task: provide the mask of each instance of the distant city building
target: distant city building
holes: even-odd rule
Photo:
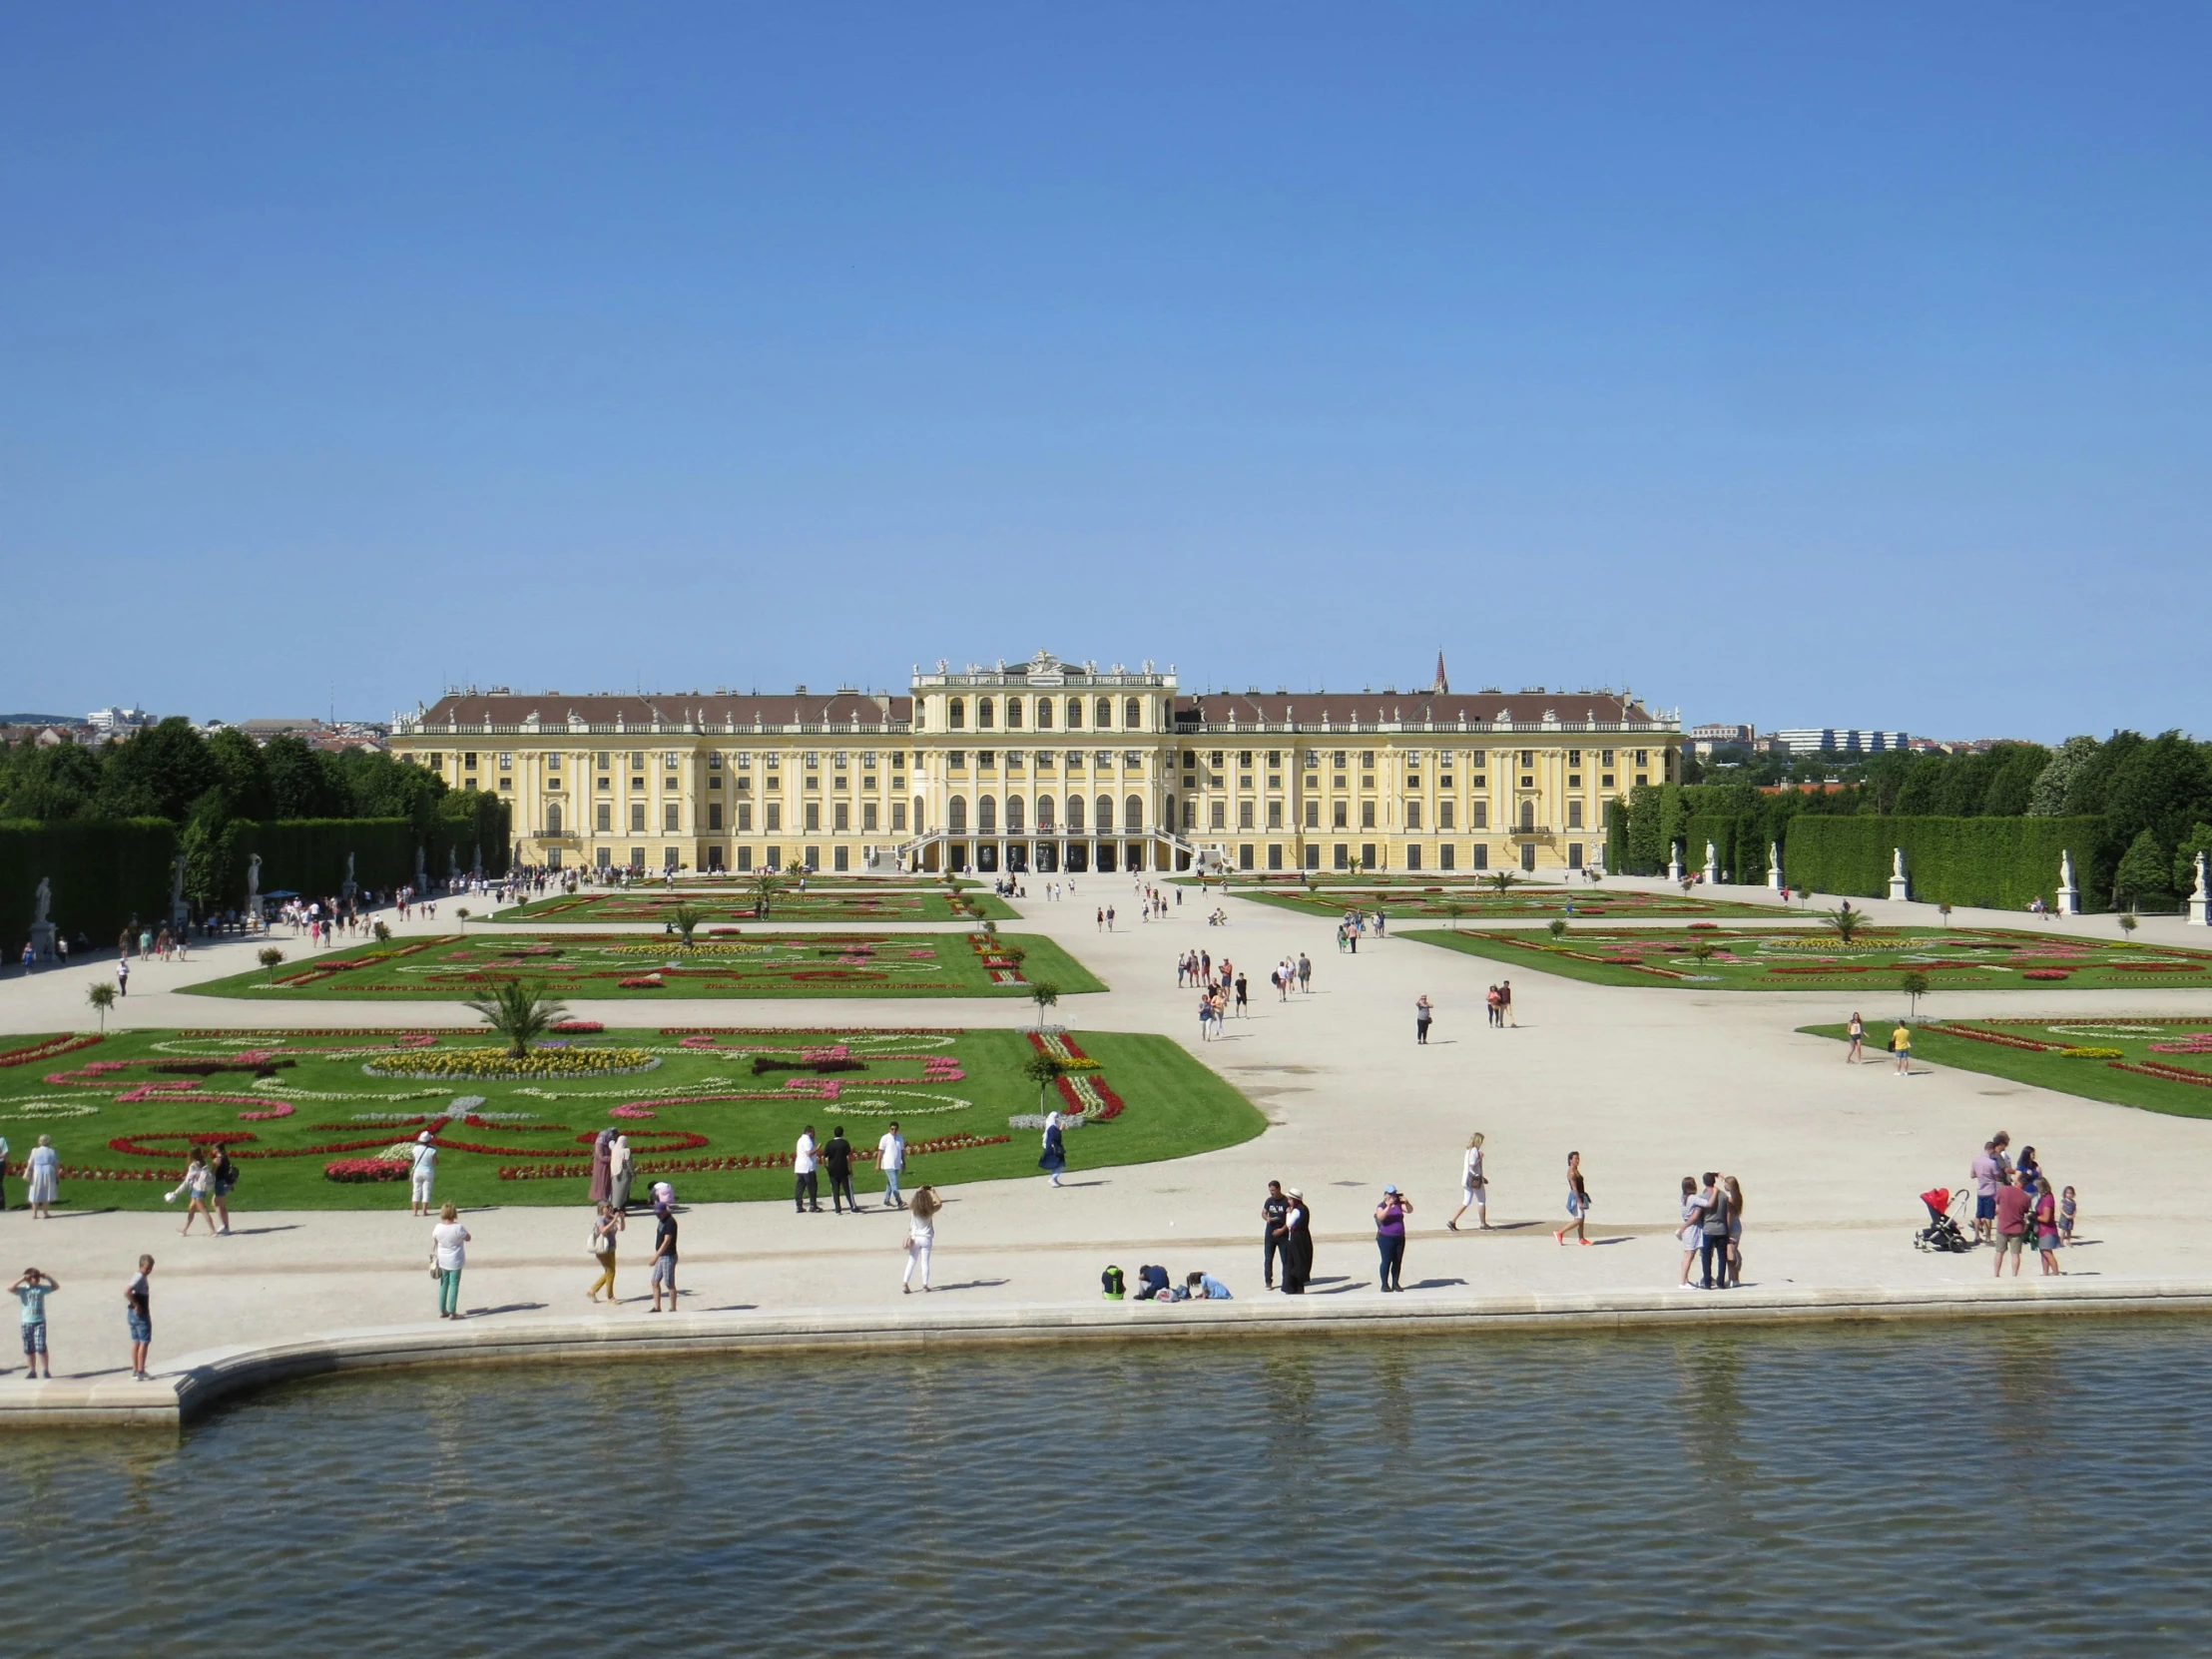
[[[331,730],[320,720],[312,717],[294,718],[255,718],[238,724],[237,728],[260,744],[266,744],[271,738],[281,735],[293,735],[311,740]]]
[[[1888,753],[1907,749],[1911,741],[1906,732],[1854,729],[1782,729],[1770,735],[1775,746],[1793,755],[1841,754],[1856,755]]]
[[[1718,749],[1751,747],[1755,739],[1755,729],[1747,724],[1710,723],[1692,727],[1687,735],[1687,745],[1700,759],[1709,757]]]
[[[129,709],[113,706],[91,712],[86,718],[86,724],[100,734],[112,736],[125,736],[151,725],[152,719],[143,708],[134,707]]]

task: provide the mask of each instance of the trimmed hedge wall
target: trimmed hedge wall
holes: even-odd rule
[[[389,890],[412,880],[417,834],[408,819],[322,819],[262,823],[235,821],[225,834],[227,857],[216,889],[225,908],[244,903],[250,856],[261,854],[260,889],[264,894],[286,889],[315,897],[337,895],[345,879],[347,852],[354,854],[354,879],[364,889]],[[432,877],[442,872],[440,866],[431,865]]]
[[[2038,895],[2055,905],[2061,853],[2070,849],[2084,910],[2103,908],[2110,892],[2112,863],[2102,817],[1943,818],[1800,815],[1789,824],[1784,869],[1791,883],[1831,893],[1876,897],[1887,896],[1894,849],[1902,847],[1913,899],[2020,910]]]
[[[121,821],[0,824],[0,944],[11,962],[20,956],[35,909],[35,891],[41,878],[51,881],[51,919],[75,945],[81,933],[96,948],[112,947],[120,932],[135,921],[156,926],[168,920],[173,861],[178,851],[178,830],[165,819]]]

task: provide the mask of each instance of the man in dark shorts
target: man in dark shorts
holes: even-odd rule
[[[1279,1181],[1271,1181],[1262,1207],[1263,1223],[1263,1266],[1266,1289],[1275,1289],[1275,1269],[1278,1256],[1283,1252],[1286,1242],[1282,1230],[1290,1204]]]
[[[823,1161],[830,1179],[834,1213],[857,1213],[858,1206],[852,1190],[850,1166],[852,1148],[842,1133],[841,1126],[833,1126],[831,1136],[823,1148]]]
[[[678,1260],[678,1225],[671,1205],[657,1206],[657,1230],[650,1274],[654,1313],[662,1311],[661,1299],[665,1288],[668,1298],[668,1311],[677,1311],[676,1269]]]

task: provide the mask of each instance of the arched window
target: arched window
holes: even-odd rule
[[[1080,730],[1083,724],[1083,706],[1080,698],[1071,697],[1067,700],[1066,715],[1066,725],[1069,730]]]
[[[1139,699],[1131,698],[1125,700],[1123,722],[1125,729],[1138,730],[1142,728],[1143,722],[1142,707]]]
[[[1095,727],[1104,731],[1112,726],[1112,704],[1110,698],[1101,697],[1096,700],[1095,715]]]
[[[1172,830],[1177,822],[1176,797],[1171,794],[1166,797],[1163,824],[1167,828]]]
[[[988,730],[994,728],[994,708],[993,699],[983,698],[977,702],[977,729]]]
[[[964,832],[967,828],[967,804],[964,797],[955,795],[949,799],[948,806],[948,828],[951,832],[957,833]]]
[[[1036,829],[1040,834],[1049,834],[1054,832],[1054,803],[1050,796],[1039,797],[1037,804],[1037,818]],[[1050,707],[1047,703],[1039,703],[1040,714]]]
[[[1085,810],[1083,798],[1071,795],[1066,801],[1066,820],[1067,828],[1070,832],[1081,832],[1085,826]]]
[[[949,701],[948,710],[948,728],[955,731],[965,729],[965,708],[964,699],[954,698]]]
[[[1095,803],[1095,828],[1100,832],[1110,832],[1114,826],[1113,803],[1109,796],[1099,796]]]
[[[997,827],[996,805],[994,796],[982,796],[978,802],[978,830],[982,832],[993,832]]]
[[[546,832],[551,835],[559,835],[562,831],[562,810],[559,804],[548,804],[546,810]]]
[[[1036,708],[1036,725],[1039,730],[1050,730],[1053,725],[1053,706],[1050,698],[1039,698]]]
[[[1520,828],[1524,830],[1533,830],[1535,827],[1535,803],[1531,800],[1524,800],[1520,805]]]
[[[1144,813],[1141,796],[1131,795],[1125,799],[1124,807],[1123,828],[1126,832],[1136,832],[1142,829]]]
[[[912,818],[912,831],[918,835],[926,831],[924,798],[918,797],[913,799]]]
[[[1006,828],[1008,832],[1016,834],[1024,832],[1025,823],[1025,810],[1023,798],[1017,797],[1008,798],[1006,805]]]
[[[1023,705],[1020,697],[1008,697],[1006,707],[1006,724],[1008,729],[1021,729],[1023,722]]]

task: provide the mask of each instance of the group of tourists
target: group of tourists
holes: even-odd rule
[[[46,1301],[61,1288],[57,1280],[36,1267],[28,1267],[10,1288],[19,1301],[19,1321],[26,1381],[52,1378],[50,1345]],[[130,1368],[133,1381],[149,1382],[148,1355],[152,1339],[150,1276],[156,1265],[154,1256],[141,1254],[136,1272],[124,1287],[126,1330],[130,1348]]]
[[[1386,919],[1383,911],[1379,908],[1371,912],[1360,909],[1348,909],[1338,924],[1336,932],[1337,943],[1340,953],[1357,953],[1361,939],[1371,932],[1378,938],[1386,937]]]
[[[2021,1259],[2032,1240],[2044,1276],[2060,1276],[2058,1252],[2071,1244],[2078,1217],[2077,1195],[2071,1184],[2059,1189],[2039,1165],[2033,1146],[2023,1147],[2016,1162],[2011,1156],[2009,1134],[1999,1129],[1970,1162],[1968,1175],[1975,1196],[1973,1242],[1994,1247],[1994,1275],[2001,1278],[2008,1257],[2015,1278],[2019,1275]]]
[[[1679,1290],[1723,1290],[1741,1287],[1743,1192],[1738,1177],[1708,1171],[1701,1178],[1683,1176],[1681,1186],[1681,1228],[1678,1236],[1682,1249]],[[1700,1282],[1691,1282],[1693,1264],[1702,1263]]]

